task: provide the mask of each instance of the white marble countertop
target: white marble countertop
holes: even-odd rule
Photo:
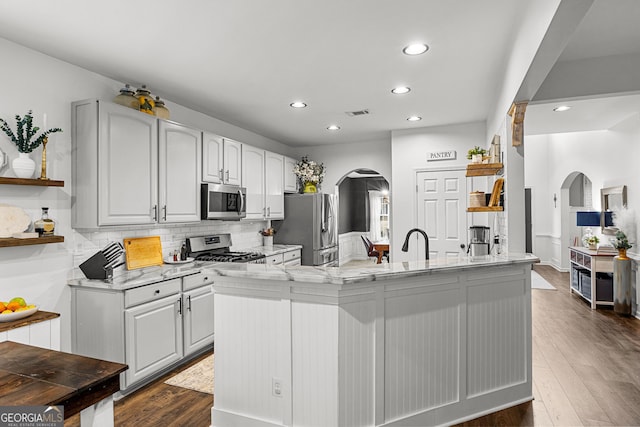
[[[232,248],[233,251],[244,252],[259,252],[263,254],[268,257],[269,256],[280,254],[299,249],[302,249],[302,245],[290,245],[278,244],[274,244],[271,246],[258,246],[246,248],[242,248],[236,249],[237,248]]]
[[[288,281],[310,283],[320,283],[341,285],[353,283],[359,283],[413,277],[431,274],[435,272],[460,270],[508,265],[520,263],[537,263],[540,259],[530,254],[512,254],[498,257],[491,256],[473,257],[461,257],[456,259],[444,258],[426,261],[396,262],[392,263],[374,264],[364,267],[351,268],[347,267],[323,267],[223,263],[212,264],[205,267],[206,270],[220,276],[282,281]]]
[[[449,271],[506,265],[518,263],[536,263],[540,260],[531,254],[511,254],[498,257],[493,256],[449,258],[443,258],[426,261],[417,261],[373,264],[369,266],[352,268],[348,267],[326,267],[271,265],[262,264],[195,262],[178,265],[165,265],[134,270],[117,272],[112,281],[91,280],[83,278],[71,280],[67,283],[72,286],[83,286],[121,291],[149,284],[197,273],[203,271],[220,276],[282,281],[335,284],[339,285],[419,276],[441,271]]]

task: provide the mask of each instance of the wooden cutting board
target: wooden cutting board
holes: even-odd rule
[[[160,236],[148,236],[150,237],[132,238],[124,238],[124,245],[127,269],[130,270],[145,267],[159,265],[163,265],[162,250]]]

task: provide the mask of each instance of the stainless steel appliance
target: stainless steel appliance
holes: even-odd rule
[[[246,188],[234,185],[205,183],[201,185],[201,219],[236,220],[246,217],[246,204],[245,206]]]
[[[338,266],[338,225],[337,196],[332,194],[309,193],[307,194],[289,194],[285,195],[284,211],[285,219],[281,221],[272,221],[272,225],[275,229],[274,243],[289,244],[299,244],[303,246],[301,253],[301,265],[326,266]]]
[[[471,257],[478,256],[489,255],[490,249],[490,228],[486,226],[471,226],[469,229],[469,244],[468,251]]]
[[[232,243],[230,234],[217,234],[213,235],[190,237],[186,238],[186,242],[188,257],[192,257],[197,261],[222,262],[251,263],[264,263],[265,254],[256,252],[233,252],[229,249]]]

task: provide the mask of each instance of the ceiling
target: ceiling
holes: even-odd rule
[[[191,0],[161,3],[151,0],[113,0],[96,2],[83,0],[29,0],[2,0],[0,7],[0,36],[44,53],[133,86],[146,84],[156,95],[291,146],[328,144],[388,138],[391,130],[484,120],[494,104],[512,34],[526,9],[519,0],[400,0],[396,1],[344,0],[303,1],[299,0]],[[419,41],[431,46],[427,54],[411,57],[401,53],[406,44]],[[413,89],[406,95],[393,95],[390,89],[403,84]],[[293,109],[288,105],[297,99],[309,103],[306,109]],[[369,115],[349,117],[344,112],[368,109]],[[406,120],[412,114],[424,119],[413,123]],[[336,123],[342,129],[331,132],[325,128]]]
[[[582,131],[605,130],[613,127],[632,116],[640,114],[640,79],[635,90],[618,93],[610,93],[587,97],[580,93],[575,93],[573,97],[529,103],[525,117],[525,135],[534,135]],[[611,62],[628,60],[629,57],[638,56],[640,51],[640,3],[636,0],[596,0],[574,33],[558,59],[558,63],[605,57]],[[569,105],[572,109],[562,112],[554,112],[553,108],[560,105]],[[601,79],[615,79],[616,75],[602,75]]]
[[[90,2],[83,0],[29,0],[1,0],[0,5],[0,36],[54,57],[136,87],[145,84],[158,96],[291,146],[315,145],[388,139],[392,130],[485,120],[491,111],[503,74],[509,43],[525,14],[528,2],[508,0],[399,0],[395,1],[345,0],[302,1],[298,0],[190,0],[160,4],[152,0],[117,0]],[[640,3],[636,0],[596,0],[558,61],[640,51]],[[612,103],[600,98],[594,105],[585,101],[562,119],[545,105],[529,105],[525,128],[527,134],[562,132],[580,128],[609,126],[620,117],[631,113],[638,100],[627,98],[625,103]],[[417,41],[430,45],[427,53],[413,57],[402,54],[402,47]],[[393,95],[390,89],[403,84],[413,89],[406,95]],[[308,103],[307,109],[293,109],[288,105],[297,99]],[[367,109],[369,114],[350,118],[346,112]],[[405,120],[411,114],[423,117],[418,123]],[[342,127],[337,131],[326,130],[331,123]]]

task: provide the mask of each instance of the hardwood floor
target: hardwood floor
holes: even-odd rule
[[[633,426],[640,425],[640,320],[616,315],[611,309],[604,308],[592,311],[586,301],[574,294],[569,294],[569,273],[560,273],[551,267],[535,265],[533,269],[556,287],[557,291],[532,289],[533,347],[533,387],[534,401],[462,424],[464,426],[587,426],[602,425]]]
[[[114,425],[118,427],[127,427],[131,426],[142,427],[167,427],[171,426],[190,427],[206,427],[211,425],[211,409],[213,405],[213,395],[175,386],[163,384],[168,378],[200,361],[213,352],[209,351],[146,386],[115,402],[114,407]],[[79,414],[65,420],[64,427],[80,427],[80,421]]]
[[[534,269],[556,287],[557,291],[532,289],[533,345],[533,387],[534,401],[471,421],[460,425],[465,426],[579,426],[608,425],[627,426],[640,425],[640,319],[619,317],[609,309],[591,310],[588,304],[576,295],[569,294],[569,276],[550,267],[535,265]],[[213,396],[203,393],[163,384],[172,373],[115,403],[115,426],[209,426]],[[65,426],[79,426],[79,415],[65,422]]]

